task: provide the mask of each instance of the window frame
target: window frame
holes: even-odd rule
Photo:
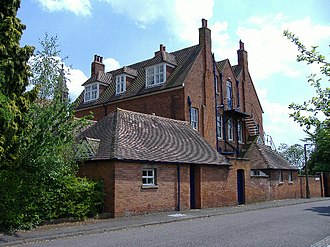
[[[237,123],[237,138],[239,143],[243,143],[243,136],[242,123],[243,122],[239,121]]]
[[[115,76],[116,84],[116,95],[118,95],[122,94],[126,92],[126,75],[122,74]]]
[[[228,136],[228,140],[230,141],[234,141],[234,130],[233,119],[231,118],[229,118],[227,124],[228,134],[227,132]]]
[[[99,98],[99,83],[95,83],[87,85],[86,84],[84,91],[84,102],[87,102],[95,100]],[[92,88],[94,87],[96,86],[96,88]],[[88,98],[87,96],[88,94]]]
[[[159,64],[152,66],[146,68],[146,88],[149,88],[158,86],[164,84],[166,81],[166,63],[163,63]],[[161,70],[162,68],[162,72]]]
[[[232,82],[229,80],[227,80],[226,83],[226,95],[227,105],[228,109],[232,109],[233,107],[233,99],[232,101],[233,97],[232,86]]]
[[[142,171],[142,187],[155,187],[157,186],[156,173],[157,175],[156,169],[157,168],[143,168]],[[150,178],[152,182],[149,182],[149,180]],[[146,172],[146,175],[144,175],[144,172]],[[151,172],[151,175],[148,173]],[[144,179],[146,179],[145,181],[144,183]]]
[[[198,131],[199,127],[198,129],[199,121],[199,117],[198,108],[192,107],[191,106],[190,113],[190,123],[193,129],[194,129]]]
[[[216,116],[216,120],[217,134],[217,138],[220,140],[224,139],[223,138],[223,116],[219,114]]]
[[[288,174],[288,181],[289,183],[293,183],[293,172],[291,169]]]
[[[278,179],[278,181],[280,184],[284,182],[283,175],[283,171],[281,170],[279,170]]]

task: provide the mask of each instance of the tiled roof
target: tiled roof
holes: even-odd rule
[[[238,78],[241,74],[243,70],[243,68],[242,67],[238,65],[234,65],[233,67],[232,65],[232,68],[235,74],[236,78]]]
[[[219,71],[220,73],[223,72],[226,62],[230,61],[227,59],[225,59],[216,63]]]
[[[133,82],[126,88],[126,92],[120,95],[116,95],[115,81],[111,80],[109,85],[105,91],[100,97],[100,98],[94,101],[85,103],[83,101],[83,92],[77,100],[78,105],[77,109],[85,108],[89,106],[102,104],[110,102],[114,102],[120,99],[123,99],[141,95],[182,86],[186,77],[188,74],[193,64],[201,50],[201,46],[198,45],[190,47],[170,53],[163,52],[166,54],[165,60],[173,65],[176,63],[175,69],[174,70],[164,84],[156,87],[148,88],[145,87],[146,78],[145,68],[151,65],[154,59],[159,59],[161,62],[161,55],[157,55],[153,58],[134,64],[127,66],[131,69],[137,71],[137,76]],[[112,75],[119,74],[118,70],[105,73],[110,77]],[[88,82],[91,83],[89,79],[84,85]]]
[[[99,82],[105,84],[110,84],[112,75],[108,73],[105,73],[101,71],[100,71],[95,75],[94,75],[87,80],[87,81],[82,84],[82,86],[83,86],[97,82]]]
[[[267,146],[266,145],[255,142],[250,146],[250,147],[245,156],[245,157],[250,159],[251,161],[251,169],[271,169],[292,170],[297,170],[297,168],[291,164],[278,153]]]
[[[117,111],[108,115],[98,122],[93,126],[81,134],[80,138],[84,140],[100,140],[99,144],[93,147],[99,147],[93,159],[114,159],[147,162],[178,163],[224,165],[229,166],[225,158],[209,145],[205,139],[186,122],[150,115],[117,109]]]

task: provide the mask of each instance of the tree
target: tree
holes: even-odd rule
[[[41,44],[44,51],[35,53],[44,55],[37,57],[39,63],[32,63],[32,71],[38,71],[33,78],[34,85],[40,88],[39,96],[31,106],[24,119],[25,128],[23,133],[18,137],[21,144],[19,155],[17,159],[18,169],[0,172],[0,230],[11,230],[21,228],[30,228],[46,220],[61,218],[73,217],[78,219],[97,214],[101,210],[102,201],[101,184],[76,177],[77,165],[74,147],[75,143],[75,135],[80,128],[84,127],[85,119],[76,120],[74,116],[73,105],[62,95],[67,93],[66,80],[61,58],[52,59],[54,54],[59,54],[56,41],[47,46],[48,35]],[[53,70],[49,70],[50,66],[54,66]],[[42,67],[35,68],[34,66],[40,66],[40,63]],[[44,77],[47,70],[48,76]],[[49,40],[57,40],[53,38]]]
[[[304,128],[304,130],[308,135],[307,141],[311,141],[315,145],[315,149],[311,156],[310,165],[313,171],[330,171],[330,165],[329,151],[330,143],[330,89],[329,85],[330,79],[330,64],[326,59],[326,57],[320,54],[317,46],[312,46],[311,49],[307,49],[294,34],[288,31],[284,31],[284,36],[286,37],[297,46],[299,54],[297,56],[297,62],[305,61],[308,64],[318,63],[320,68],[320,75],[312,74],[308,77],[308,81],[315,90],[316,95],[302,104],[293,103],[288,107],[294,111],[290,116]],[[322,84],[326,84],[325,88]]]
[[[29,67],[27,63],[33,52],[34,48],[30,46],[25,46],[21,48],[19,44],[22,33],[25,27],[18,18],[16,18],[17,11],[20,6],[20,0],[2,0],[0,6],[0,94],[0,169],[4,169],[15,166],[20,146],[19,137],[24,130],[24,125],[23,116],[29,109],[30,102],[34,100],[36,96],[36,89],[26,93],[26,88],[28,84],[28,78],[30,74]]]
[[[291,146],[287,145],[289,144],[281,143],[279,147],[278,148],[279,153],[292,164],[298,168],[301,171],[304,165],[304,148],[303,146],[299,144],[295,144]]]

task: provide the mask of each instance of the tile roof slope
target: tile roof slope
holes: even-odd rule
[[[223,72],[226,62],[230,60],[226,59],[225,59],[220,61],[219,61],[216,63],[219,71],[222,72]]]
[[[109,159],[128,160],[146,162],[180,163],[195,164],[203,164],[224,165],[229,166],[228,162],[214,149],[200,135],[197,131],[193,130],[189,123],[181,121],[150,115],[117,109],[117,111],[105,117],[89,129],[82,133],[82,138],[91,138],[100,139],[99,151],[93,159]]]
[[[163,85],[155,87],[150,88],[146,88],[145,85],[146,78],[145,77],[145,68],[150,62],[153,58],[127,66],[128,67],[137,71],[137,78],[126,88],[126,92],[120,95],[115,95],[115,83],[112,81],[104,93],[95,101],[84,103],[83,100],[83,93],[79,96],[76,102],[78,106],[76,109],[84,108],[89,106],[107,103],[116,101],[116,100],[128,98],[141,95],[163,90],[177,87],[183,85],[184,81],[190,70],[193,64],[201,50],[201,48],[198,44],[197,45],[180,50],[168,54],[175,57],[177,63],[176,67],[172,73]],[[116,71],[107,72],[107,74],[118,73],[117,69]]]
[[[243,68],[242,67],[238,65],[234,65],[233,67],[232,65],[232,68],[235,74],[236,78],[238,78],[241,74],[243,70]]]
[[[94,83],[95,82],[100,82],[104,84],[110,84],[112,76],[111,74],[105,73],[103,71],[99,71],[96,75],[94,75],[87,80],[87,81],[82,84],[82,86],[83,86]]]
[[[254,142],[249,149],[246,154],[245,157],[249,158],[253,161],[254,161],[252,164],[251,169],[271,169],[292,170],[298,170],[297,168],[290,163],[279,154],[266,145],[255,142]],[[260,157],[258,160],[258,156]]]

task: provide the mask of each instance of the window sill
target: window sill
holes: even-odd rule
[[[281,182],[278,182],[279,185],[283,185],[285,183]]]
[[[288,184],[292,185],[293,183],[293,181],[289,181]]]
[[[269,178],[269,176],[265,175],[267,176],[263,175],[251,175],[251,177],[256,178]]]
[[[158,189],[158,185],[142,185],[141,188],[144,189]]]

